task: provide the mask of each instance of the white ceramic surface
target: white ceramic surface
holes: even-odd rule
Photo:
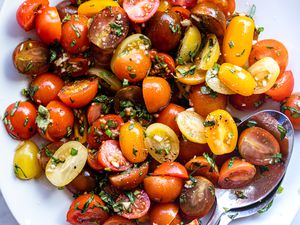
[[[0,186],[4,197],[12,213],[18,221],[20,225],[64,225],[67,211],[71,201],[71,195],[66,191],[60,191],[53,187],[43,178],[38,180],[22,181],[16,179],[13,173],[12,163],[14,151],[18,143],[10,138],[7,134],[1,121],[0,126]],[[299,23],[300,19],[299,8],[300,10],[300,1],[296,0],[237,0],[238,11],[243,12],[247,12],[251,5],[255,4],[257,8],[255,18],[257,25],[266,27],[261,38],[274,38],[283,42],[289,50],[289,62],[288,69],[293,70],[296,80],[295,91],[300,91],[300,69],[299,65],[300,53],[300,47],[299,43],[300,29]],[[26,86],[27,82],[27,78],[16,71],[13,66],[11,58],[12,53],[16,45],[21,41],[33,35],[23,32],[19,27],[15,19],[15,12],[18,6],[23,1],[19,0],[10,1],[6,0],[1,10],[0,35],[0,115],[3,115],[5,108],[12,102],[21,99],[20,90]],[[285,225],[290,225],[300,206],[300,180],[298,176],[300,169],[300,164],[298,159],[300,158],[300,133],[296,132],[294,153],[287,174],[283,183],[284,191],[282,194],[277,196],[271,209],[266,213],[235,222],[234,224],[244,225],[257,224],[272,225],[276,224]],[[263,108],[274,107],[278,107],[268,105]]]

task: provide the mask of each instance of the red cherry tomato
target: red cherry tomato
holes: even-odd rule
[[[226,17],[227,18],[231,16],[234,13],[236,4],[235,5],[235,0],[198,0],[198,4],[201,3],[211,2],[215,4],[224,14]]]
[[[282,74],[281,74],[271,89],[270,89],[265,93],[269,96],[274,100],[279,102],[284,100],[292,94],[294,87],[294,77],[292,71],[286,71]]]
[[[99,206],[105,206],[105,205],[101,199],[101,198],[96,195],[92,194],[84,194],[74,200],[69,209],[67,215],[67,220],[70,224],[75,225],[82,225],[99,224],[103,224],[105,220],[107,220],[109,216],[110,215]]]
[[[94,121],[95,121],[101,116],[102,110],[102,105],[101,103],[97,103],[93,102],[88,108],[86,113],[87,117],[87,118],[89,125],[92,125]]]
[[[190,8],[196,5],[197,4],[197,0],[171,0],[172,4],[178,6],[187,7],[185,8]]]
[[[103,166],[106,169],[117,172],[124,171],[132,167],[132,164],[126,160],[126,159],[123,155],[120,148],[119,142],[115,140],[108,140],[103,142],[99,150],[98,157],[98,161],[102,167]]]
[[[152,1],[146,0],[124,0],[123,3],[123,7],[126,12],[127,13],[129,18],[134,22],[138,23],[142,23],[148,20],[154,15],[158,8],[160,3],[159,0],[150,0]]]
[[[300,93],[293,93],[284,103],[281,107],[281,111],[286,115],[288,116],[288,117],[291,121],[295,129],[296,129],[300,130]]]
[[[15,139],[25,140],[30,138],[36,133],[37,127],[35,123],[36,118],[37,114],[37,111],[35,107],[32,103],[28,102],[18,102],[20,101],[13,103],[7,107],[4,116],[3,121],[6,129],[10,136],[14,138]]]
[[[182,7],[174,6],[176,7],[172,7],[171,10],[175,12],[180,15],[180,17],[183,19],[181,20],[188,19],[189,19],[191,14],[191,12],[187,9]]]
[[[173,59],[170,55],[163,53],[157,53],[156,51],[152,50],[151,49],[150,54],[152,64],[150,72],[150,75],[157,76],[161,76],[165,78],[169,78],[175,75],[175,67],[176,67],[175,63]]]
[[[130,220],[117,215],[115,215],[111,216],[108,220],[107,219],[103,225],[135,225],[135,223],[131,221]]]
[[[29,31],[34,28],[34,21],[38,13],[41,13],[42,10],[49,5],[49,1],[47,0],[25,0],[19,7],[16,13],[16,18],[18,23],[25,31]]]
[[[89,150],[88,151],[88,157],[87,162],[90,167],[95,170],[99,171],[104,169],[102,165],[101,166],[99,162],[98,161],[98,157],[99,151]]]
[[[35,27],[36,25],[36,30],[37,34],[42,41],[46,44],[48,44],[52,43],[56,41],[60,42],[62,30],[61,25],[61,21],[57,10],[56,7],[49,7],[44,9],[41,13],[37,15],[36,20]]]
[[[160,165],[154,170],[153,175],[157,175],[168,176],[177,177],[187,179],[188,177],[188,173],[185,167],[179,163],[177,162],[165,162]]]

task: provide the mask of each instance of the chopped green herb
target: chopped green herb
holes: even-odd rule
[[[179,33],[180,35],[181,31],[181,26],[179,24],[173,25],[175,24],[170,24],[169,26],[170,30],[174,33]]]
[[[274,49],[274,47],[272,46],[266,46],[267,49]]]
[[[74,38],[71,43],[71,47],[74,47],[76,44],[76,40]]]
[[[265,213],[266,212],[270,209],[273,204],[273,198],[267,205],[258,211],[259,214]]]
[[[111,120],[111,119],[107,121],[106,124],[109,128],[116,128],[118,125],[118,123],[113,120]]]
[[[17,111],[19,107],[20,101],[16,101],[18,102],[15,102],[14,106],[11,112],[10,116],[14,116],[15,112]]]
[[[283,140],[285,137],[287,133],[287,130],[280,124],[278,124],[277,128],[280,133],[280,140]]]
[[[254,102],[254,106],[255,108],[259,108],[264,102],[262,100]]]
[[[23,170],[19,165],[15,163],[14,166],[14,171],[15,175],[19,177],[18,173],[19,175],[19,171],[21,171],[21,172],[26,179],[27,177]]]
[[[244,54],[246,49],[243,49],[241,53],[237,53],[236,56],[236,57],[240,57]]]
[[[236,214],[228,214],[227,216],[232,220],[234,220],[238,215],[238,213],[234,213]]]
[[[127,79],[123,79],[122,86],[125,87],[129,86],[129,81]]]
[[[110,26],[111,28],[118,37],[122,36],[123,32],[122,29],[122,25],[118,24],[115,22],[113,23],[111,23]]]
[[[204,127],[210,127],[215,125],[216,123],[217,122],[213,120],[211,121],[204,121],[203,123]]]
[[[62,19],[62,23],[64,23],[70,20],[71,20],[71,16],[72,15],[68,14]]]
[[[230,48],[233,48],[235,46],[233,41],[229,41],[228,44]]]
[[[134,156],[136,156],[138,151],[136,148],[132,148],[134,149],[132,151]]]
[[[81,35],[77,27],[73,24],[71,24],[72,29],[73,29],[76,34],[76,35],[79,39],[81,36]]]
[[[92,194],[85,203],[81,211],[82,215],[83,214],[88,210],[90,204],[94,199],[94,194]]]
[[[132,130],[134,127],[135,126],[134,123],[131,123],[128,128],[130,130]]]
[[[210,157],[208,153],[204,153],[203,156],[207,161],[210,165],[211,166],[211,170],[215,171],[213,170],[215,170],[215,165],[216,165],[214,160]]]
[[[70,155],[72,156],[76,156],[78,154],[78,150],[74,148],[71,148]]]
[[[105,133],[110,139],[113,135],[113,134],[111,130],[110,129],[106,129],[105,132]]]
[[[130,71],[132,70],[132,66],[127,66],[127,70]]]
[[[41,105],[38,108],[38,116],[36,118],[36,123],[38,127],[39,128],[40,128],[43,133],[45,133],[47,129],[49,124],[51,123],[50,116],[49,112],[47,108]]]
[[[218,95],[218,93],[212,90],[210,87],[206,86],[201,86],[200,90],[202,94],[207,95],[208,95],[213,98],[216,98]]]
[[[250,127],[248,128],[252,127],[257,126],[257,122],[253,120],[249,120],[247,123],[247,127]]]
[[[33,63],[31,62],[29,62],[26,66],[24,70],[25,73],[30,71],[33,67]]]
[[[264,31],[264,27],[258,27],[257,30],[258,34],[262,33]]]
[[[300,110],[298,110],[292,107],[284,105],[281,106],[281,111],[284,112],[287,110],[290,111],[291,115],[291,117],[295,118],[296,119],[300,117]]]
[[[51,49],[50,50],[50,58],[49,59],[50,63],[51,63],[56,60],[57,56],[57,52],[55,50]]]
[[[273,155],[274,162],[277,163],[278,163],[282,161],[282,154],[281,153],[277,153]]]
[[[134,73],[129,73],[129,77],[132,79],[135,79],[136,78],[136,74]]]
[[[194,59],[197,55],[199,51],[200,46],[197,44],[195,49],[194,50],[189,52],[189,56],[190,56],[192,63],[194,60]]]
[[[243,191],[235,191],[234,194],[235,194],[237,198],[242,199],[247,199],[247,197],[244,193]]]
[[[277,190],[277,194],[281,194],[284,190],[284,189],[281,185]]]
[[[229,169],[233,166],[235,158],[236,157],[231,157],[229,163],[228,162],[228,167]]]
[[[181,68],[177,68],[176,71],[180,73],[183,77],[189,75],[189,74],[192,75],[194,74],[196,69],[196,65],[192,65],[191,67],[186,70],[186,69]]]
[[[253,4],[250,9],[248,14],[249,16],[249,17],[253,18],[256,12],[256,5]]]
[[[72,129],[69,125],[67,128],[67,133],[66,137],[70,137],[72,133]]]
[[[23,126],[26,127],[29,121],[29,118],[27,116],[24,122]]]

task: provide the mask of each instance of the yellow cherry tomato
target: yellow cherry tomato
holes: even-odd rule
[[[96,15],[98,13],[105,8],[109,6],[119,6],[119,5],[116,1],[110,0],[101,1],[97,0],[89,0],[91,1],[87,1],[81,4],[80,5],[78,8],[78,13],[79,15],[83,15],[88,17],[92,17]]]
[[[160,3],[160,4],[157,10],[163,12],[165,12],[171,9],[172,6],[170,2],[166,0],[161,0]]]
[[[203,83],[205,81],[206,71],[202,70],[196,69],[196,65],[195,65],[191,63],[188,63],[184,65],[178,65],[176,68],[176,77],[178,81],[184,84],[189,85],[195,85]]]
[[[121,126],[119,139],[121,150],[125,158],[129,161],[133,163],[137,163],[142,162],[147,158],[148,152],[148,151],[145,146],[144,141],[144,132],[143,128],[140,123],[132,121],[128,121],[130,122],[126,122],[122,127]]]
[[[228,26],[224,36],[223,43],[223,51],[225,62],[231,63],[238,66],[244,66],[247,61],[251,51],[254,32],[255,28],[254,21],[250,17],[242,16],[235,16],[231,21]]]
[[[218,109],[212,112],[208,115],[204,123],[205,138],[212,152],[216,155],[221,155],[225,154],[230,153],[235,149],[237,143],[238,137],[238,130],[235,122],[231,115],[227,111]]]
[[[15,174],[18,178],[26,180],[27,179],[31,179],[39,176],[40,175],[42,170],[37,156],[38,156],[39,149],[35,143],[29,140],[28,140],[21,142],[16,151],[14,157],[14,172]]]
[[[197,69],[206,70],[207,70],[211,69],[218,60],[220,55],[220,48],[218,40],[215,34],[210,34],[207,36],[207,40],[206,44],[200,54],[199,59],[200,59],[197,63],[196,61],[197,67]]]
[[[253,94],[256,87],[256,83],[253,77],[249,72],[238,66],[229,63],[225,63],[221,65],[218,76],[221,82],[227,86],[230,89],[238,94],[245,96],[249,96]]]

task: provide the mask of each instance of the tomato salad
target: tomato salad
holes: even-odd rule
[[[85,1],[65,0],[53,7],[48,0],[25,0],[19,7],[16,13],[17,22],[25,32],[35,29],[38,39],[21,42],[13,51],[13,61],[17,71],[28,77],[28,87],[21,90],[26,100],[16,101],[7,107],[3,119],[6,130],[12,138],[22,141],[16,150],[13,165],[15,175],[22,180],[31,179],[45,174],[50,183],[60,189],[65,187],[73,194],[74,200],[66,214],[66,220],[72,225],[105,224],[134,224],[139,223],[164,224],[199,224],[198,219],[208,214],[215,202],[215,187],[228,189],[241,188],[249,185],[260,171],[284,160],[280,144],[286,133],[285,127],[278,127],[280,140],[254,122],[242,131],[238,131],[237,123],[228,110],[229,104],[240,111],[255,111],[268,99],[280,102],[282,111],[290,118],[295,128],[300,130],[300,93],[293,93],[294,80],[292,71],[286,69],[288,62],[288,51],[282,43],[274,39],[259,40],[259,34],[263,31],[263,27],[257,27],[254,21],[255,5],[251,8],[248,15],[235,12],[235,0],[129,0]],[[45,142],[40,148],[30,139],[38,133]]]

